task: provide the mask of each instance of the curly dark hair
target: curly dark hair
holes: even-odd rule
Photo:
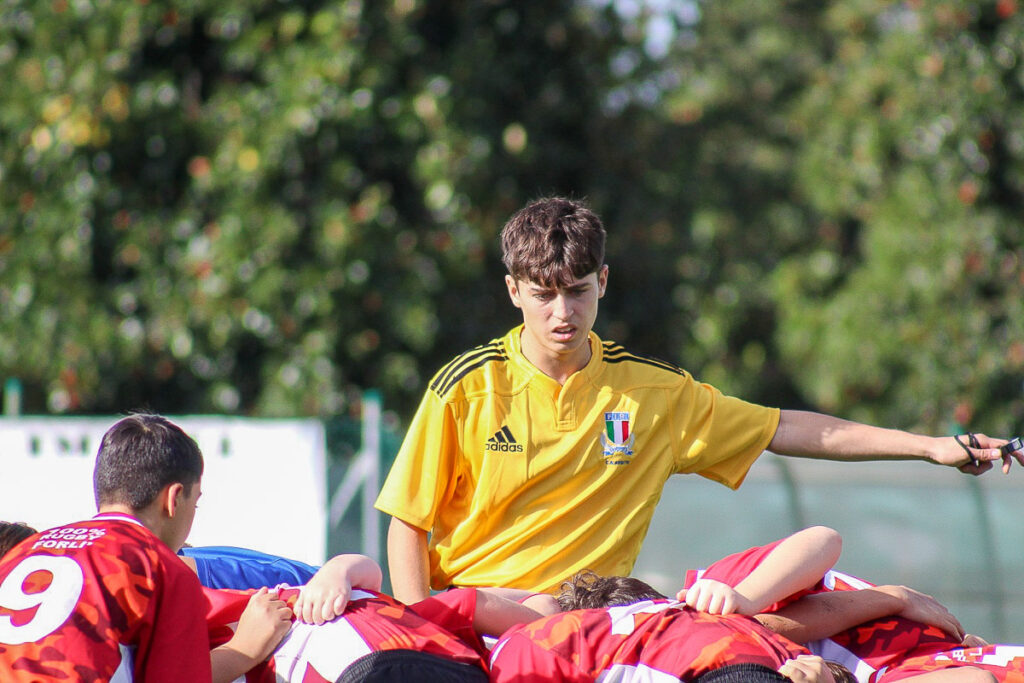
[[[601,576],[590,570],[584,570],[576,574],[569,580],[563,583],[556,598],[563,612],[578,609],[601,608],[633,604],[645,600],[667,598],[648,584],[638,579],[624,576]]]

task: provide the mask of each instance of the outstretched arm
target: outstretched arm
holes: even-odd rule
[[[361,588],[376,591],[380,590],[382,579],[381,569],[374,560],[366,556],[357,554],[342,554],[332,558],[320,568],[301,590],[294,608],[294,613],[297,620],[306,623],[321,624],[338,616],[343,612],[354,588]]]
[[[698,580],[690,589],[678,593],[677,598],[695,609],[715,614],[727,614],[735,612],[753,616],[786,597],[815,585],[840,557],[842,544],[841,537],[835,530],[822,526],[814,526],[794,533],[776,546],[754,570],[732,588],[723,583],[709,579]]]
[[[1018,451],[1006,456],[999,449],[1007,440],[976,434],[979,447],[967,450],[951,437],[931,437],[898,430],[875,427],[809,411],[781,410],[779,426],[767,449],[777,454],[804,457],[851,461],[920,459],[958,468],[967,473],[979,474],[992,468],[993,462],[1002,459],[1004,473],[1008,472],[1013,458],[1024,466],[1024,454]],[[971,456],[977,461],[976,465],[971,462]]]
[[[883,585],[858,590],[825,592],[806,596],[772,613],[754,615],[756,619],[771,630],[799,643],[803,643],[828,637],[870,620],[891,616],[898,616],[935,626],[961,640],[966,636],[960,622],[942,605],[932,597],[903,586]]]
[[[390,575],[394,597],[405,604],[413,604],[429,597],[429,570],[427,548],[427,531],[411,525],[393,516],[389,529],[387,543]]]

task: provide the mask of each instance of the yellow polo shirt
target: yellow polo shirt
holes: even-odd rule
[[[590,333],[591,361],[561,386],[532,365],[520,352],[521,325],[504,336],[456,357],[433,377],[375,505],[379,510],[431,533],[428,546],[431,586],[501,586],[551,592],[575,572],[589,568],[601,574],[630,574],[666,480],[674,473],[697,473],[736,489],[753,462],[768,445],[778,427],[779,411],[727,396],[669,363],[628,353],[624,348]]]

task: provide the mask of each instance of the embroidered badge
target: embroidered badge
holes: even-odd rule
[[[606,464],[613,465],[629,464],[634,453],[633,447],[635,439],[635,435],[631,433],[629,428],[630,414],[626,412],[608,412],[604,414],[605,420],[605,431],[600,438]]]

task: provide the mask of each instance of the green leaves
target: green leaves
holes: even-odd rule
[[[387,405],[407,415],[432,372],[457,352],[498,335],[518,320],[502,288],[496,236],[506,218],[529,199],[550,193],[586,197],[608,225],[611,278],[597,330],[631,347],[678,363],[729,392],[763,403],[814,407],[882,424],[942,431],[952,422],[1001,434],[1024,427],[1024,319],[1021,268],[1024,127],[1021,19],[1014,3],[750,2],[631,6],[619,3],[279,2],[11,2],[0,8],[0,73],[6,86],[0,128],[0,374],[23,379],[27,411],[116,412],[142,407],[165,411],[324,415],[344,411],[361,388],[381,388]]]

